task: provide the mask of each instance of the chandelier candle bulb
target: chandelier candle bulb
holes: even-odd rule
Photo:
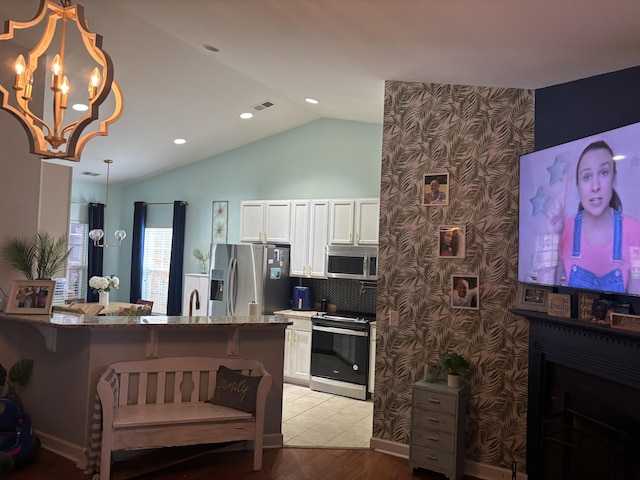
[[[22,90],[24,86],[24,82],[23,73],[25,72],[26,66],[24,57],[21,53],[17,59],[15,65],[16,77],[15,75],[14,88],[16,90]]]
[[[93,69],[90,77],[88,89],[89,95],[89,100],[91,100],[95,97],[97,93],[97,89],[100,82],[100,74],[97,67]]]
[[[62,65],[60,55],[56,54],[53,61],[51,69],[52,73],[53,73],[52,78],[52,82],[51,89],[55,92],[60,91],[62,69]]]

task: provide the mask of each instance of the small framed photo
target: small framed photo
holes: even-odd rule
[[[423,192],[423,205],[433,206],[444,205],[449,205],[449,173],[439,173],[437,174],[428,174],[424,175]]]
[[[453,275],[451,282],[451,304],[453,308],[471,309],[478,310],[479,308],[479,276]]]
[[[439,226],[439,257],[446,258],[465,258],[465,225],[457,225],[455,226]]]
[[[50,314],[51,310],[56,282],[52,280],[14,280],[11,289],[5,310],[6,313],[23,314]]]
[[[547,313],[548,309],[548,296],[552,289],[538,286],[518,284],[518,294],[516,304],[516,308]]]

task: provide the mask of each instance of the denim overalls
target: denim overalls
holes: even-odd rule
[[[615,292],[625,292],[623,273],[619,267],[602,276],[598,276],[591,272],[573,263],[569,278],[569,286],[575,287],[608,291]],[[622,214],[613,208],[613,223],[614,229],[611,261],[623,262],[622,253]],[[572,258],[581,258],[581,228],[584,211],[582,210],[576,214],[574,221],[574,230],[573,239]]]

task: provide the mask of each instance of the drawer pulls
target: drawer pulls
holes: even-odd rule
[[[427,439],[433,441],[439,441],[439,438],[438,437],[428,436]]]
[[[428,401],[430,403],[436,404],[440,404],[441,403],[439,399],[429,398]]]
[[[433,455],[428,454],[424,455],[429,459],[435,461],[439,460],[438,459],[438,457]]]
[[[438,423],[439,423],[439,419],[437,418],[431,417],[427,417],[427,420],[431,422]]]

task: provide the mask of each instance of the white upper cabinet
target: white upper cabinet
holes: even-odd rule
[[[368,199],[331,200],[330,235],[330,244],[337,245],[378,245],[379,219],[379,199],[375,198]]]
[[[291,252],[290,269],[290,276],[325,278],[325,247],[327,243],[328,236],[329,200],[301,200],[292,202]]]
[[[375,198],[369,199],[357,199],[356,204],[355,233],[355,244],[364,245],[377,245],[379,232],[379,199]]]
[[[285,201],[241,201],[240,224],[240,240],[244,242],[257,242],[290,243],[291,215],[291,202],[287,200]]]

